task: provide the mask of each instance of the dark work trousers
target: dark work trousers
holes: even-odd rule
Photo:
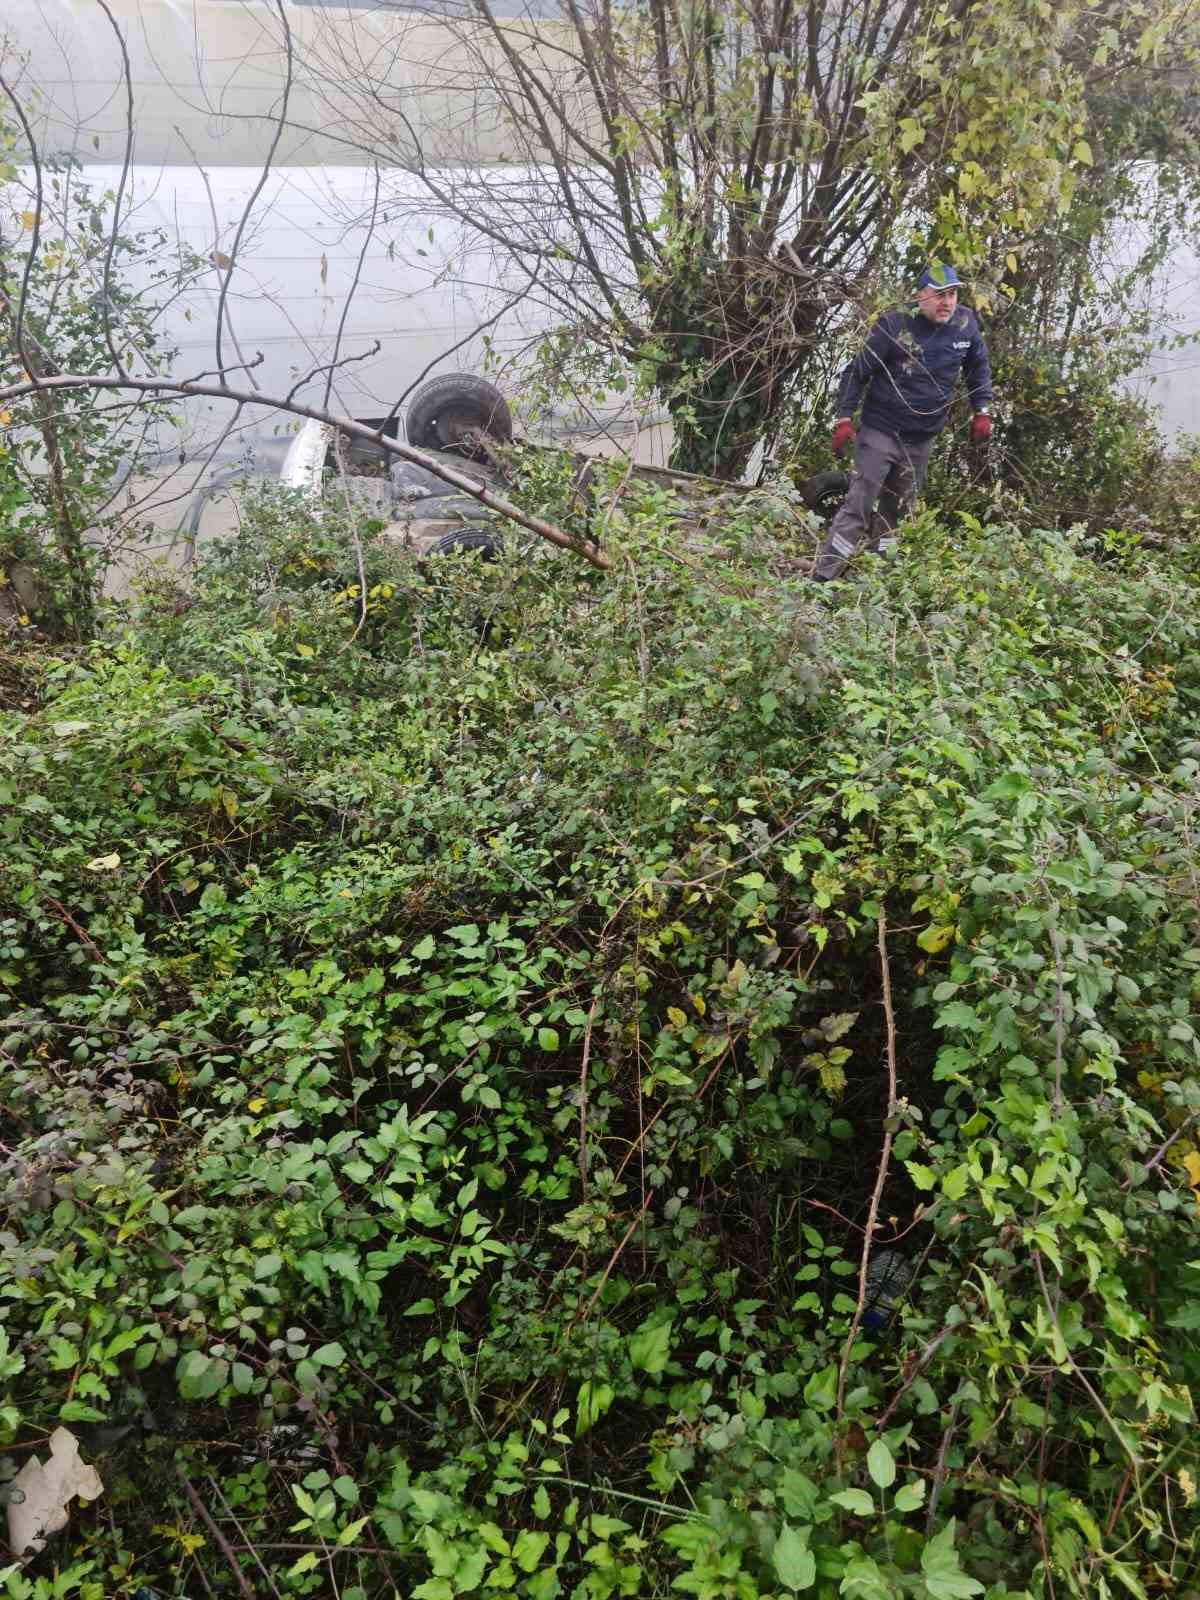
[[[813,577],[822,580],[839,578],[851,558],[865,546],[871,552],[885,551],[895,544],[895,528],[911,506],[923,482],[934,437],[906,442],[872,428],[862,428],[857,435],[855,464],[847,497],[833,518],[815,563]]]

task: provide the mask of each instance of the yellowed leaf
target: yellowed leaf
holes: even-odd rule
[[[685,1026],[687,1019],[685,1014],[678,1006],[670,1006],[667,1011],[668,1017],[673,1026],[678,1028]]]
[[[931,954],[937,954],[948,945],[955,935],[956,929],[955,924],[941,925],[931,924],[918,936],[917,943],[922,949]]]
[[[37,224],[37,217],[35,213],[31,211],[25,211],[21,213],[20,219],[22,226],[25,231],[32,231]]]
[[[1192,1150],[1183,1156],[1182,1163],[1188,1174],[1189,1183],[1195,1188],[1200,1188],[1200,1151]]]
[[[261,1096],[257,1096],[247,1102],[247,1108],[252,1112],[256,1113],[262,1110],[266,1104],[265,1098]]]
[[[95,871],[114,871],[121,865],[121,856],[116,852],[94,858],[87,862],[87,869]]]

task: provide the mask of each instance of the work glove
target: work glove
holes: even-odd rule
[[[856,438],[856,431],[852,422],[848,419],[839,419],[835,424],[831,438],[831,448],[834,455],[840,457],[848,445]]]
[[[986,413],[977,413],[972,418],[969,433],[970,443],[975,444],[982,444],[987,442],[992,438],[993,426],[992,418]]]

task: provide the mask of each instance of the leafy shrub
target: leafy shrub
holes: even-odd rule
[[[362,567],[328,520],[268,497],[184,596],[150,596],[126,637],[42,664],[36,697],[0,719],[0,979],[6,987],[1,1315],[11,1461],[61,1420],[100,1458],[110,1515],[81,1514],[71,1549],[113,1593],[204,1583],[341,1595],[618,1595],[926,1597],[1182,1592],[1197,1579],[1195,1430],[1200,956],[1195,850],[1200,696],[1194,574],[1168,555],[1134,546],[1103,566],[1078,535],[928,519],[854,590],[807,591],[781,509],[766,498],[685,539],[660,491],[631,491],[609,528],[615,570],[604,578],[511,539],[504,559],[408,563],[361,529]],[[870,1216],[915,1272],[906,1300],[883,1329],[863,1322],[863,1230]]]

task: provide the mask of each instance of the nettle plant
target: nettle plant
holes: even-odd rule
[[[1195,868],[1200,695],[1194,573],[1184,558],[1134,546],[1115,564],[1077,535],[919,519],[901,557],[816,597],[795,580],[801,553],[767,503],[724,520],[705,557],[671,505],[630,496],[610,525],[615,568],[604,580],[552,559],[399,564],[365,537],[364,570],[394,591],[366,628],[345,604],[337,549],[300,539],[284,508],[264,500],[179,604],[153,594],[121,643],[42,661],[25,709],[0,713],[0,980],[5,986],[0,1304],[6,1469],[62,1422],[101,1465],[107,1499],[72,1525],[70,1582],[278,1593],[602,1599],[681,1592],[706,1600],[953,1600],[1187,1593],[1197,1582],[1196,1307],[1200,1273],[1200,916]],[[54,1552],[5,1580],[15,1596],[69,1580]],[[870,1262],[886,1249],[905,1263],[890,1299],[872,1297]]]

